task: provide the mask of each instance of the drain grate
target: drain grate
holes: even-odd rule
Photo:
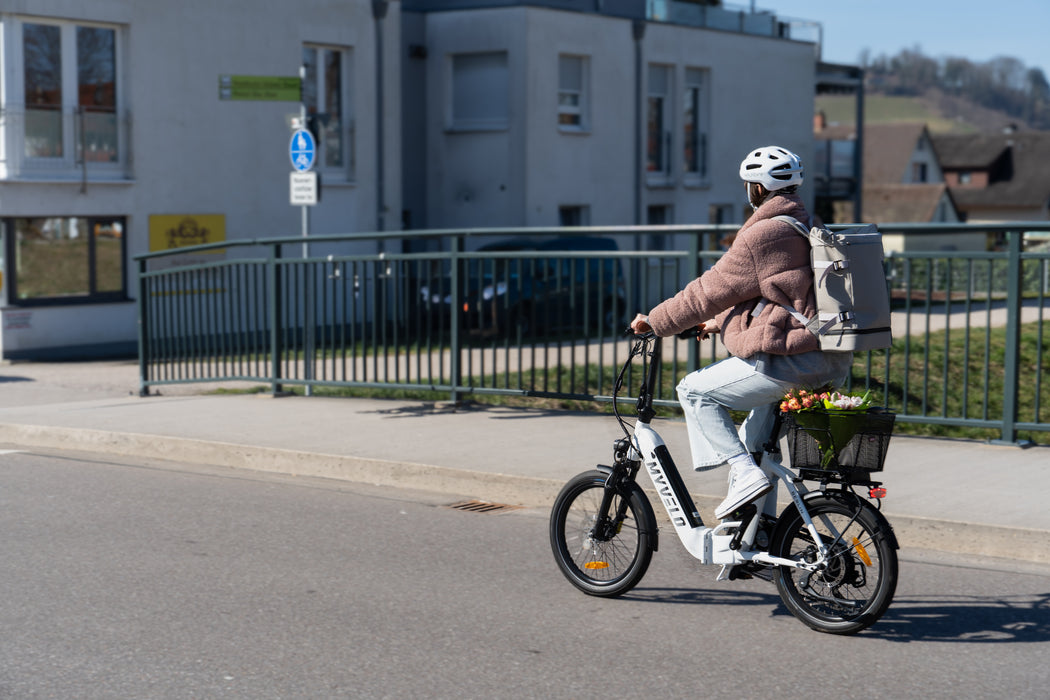
[[[455,503],[446,507],[462,511],[482,513],[494,513],[520,509],[522,506],[494,503],[475,500],[468,500]]]

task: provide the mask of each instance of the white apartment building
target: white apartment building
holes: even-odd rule
[[[403,0],[405,172],[404,203],[413,227],[438,228],[517,226],[676,224],[742,221],[743,189],[735,171],[749,148],[776,143],[795,149],[806,162],[813,151],[811,130],[816,62],[813,44],[783,39],[786,29],[773,15],[744,13],[706,3],[572,0],[542,2]],[[409,169],[409,159],[426,167]]]
[[[813,44],[789,39],[787,27],[772,15],[700,1],[608,0],[245,0],[161,2],[157,0],[3,0],[0,14],[0,357],[79,357],[134,351],[136,340],[136,254],[194,244],[301,234],[302,210],[289,204],[289,139],[301,112],[296,79],[305,65],[301,94],[317,144],[316,168],[323,182],[321,202],[309,209],[310,234],[404,229],[731,222],[743,219],[743,188],[735,172],[742,155],[755,146],[779,143],[810,159],[815,53]],[[198,263],[230,254],[220,249],[181,259]],[[680,240],[647,240],[651,247],[677,246]]]
[[[379,146],[377,122],[399,124],[399,11],[368,0],[242,0],[162,2],[158,0],[5,0],[0,6],[0,273],[0,351],[4,358],[89,356],[136,350],[135,255],[172,246],[302,234],[301,208],[289,205],[291,121],[299,116],[298,76],[306,65],[303,94],[318,142],[315,168],[323,178],[321,203],[309,210],[312,234],[400,227],[399,130],[387,129]]]

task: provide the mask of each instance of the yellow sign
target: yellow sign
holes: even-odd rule
[[[199,245],[224,242],[226,240],[225,215],[220,214],[204,215],[149,215],[149,228],[150,252],[156,252]],[[225,249],[212,249],[201,253],[223,253]]]

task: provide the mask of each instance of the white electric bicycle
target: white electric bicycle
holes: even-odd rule
[[[796,618],[817,631],[839,634],[853,634],[874,624],[888,608],[895,592],[898,570],[896,535],[877,506],[886,491],[869,474],[882,466],[839,464],[784,467],[778,442],[784,419],[779,414],[762,454],[755,458],[775,486],[772,492],[734,513],[713,528],[705,526],[661,436],[652,428],[654,387],[660,364],[661,342],[653,333],[635,335],[629,355],[617,378],[613,393],[614,413],[626,436],[615,441],[613,466],[600,465],[571,479],[558,494],[550,518],[550,542],[559,568],[573,585],[589,595],[612,597],[624,594],[641,581],[659,542],[655,512],[636,478],[643,464],[682,544],[700,563],[722,565],[718,580],[760,578],[775,582],[783,603]],[[637,421],[633,428],[620,415],[616,401],[629,366],[636,357],[642,357],[643,377],[637,401]],[[791,500],[781,513],[777,512],[777,485],[782,485]],[[857,487],[868,487],[867,499],[856,493]],[[806,483],[816,481],[820,487],[811,490]]]

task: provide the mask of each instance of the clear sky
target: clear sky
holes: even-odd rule
[[[919,48],[922,53],[932,58],[947,56],[964,57],[977,64],[999,56],[1015,57],[1029,68],[1039,67],[1050,79],[1050,0],[879,0],[755,0],[755,8],[772,11],[782,18],[817,21],[823,24],[823,61],[858,65],[860,52],[867,47],[872,58],[882,54],[893,56],[903,49]],[[730,0],[728,4],[750,8],[750,0]]]

